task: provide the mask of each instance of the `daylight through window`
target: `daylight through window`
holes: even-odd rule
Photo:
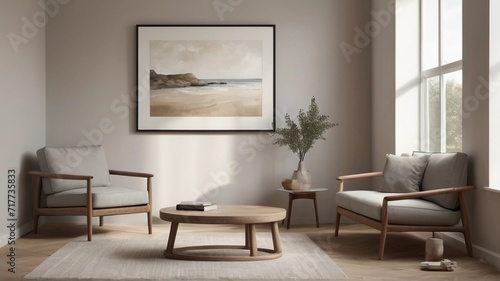
[[[456,152],[462,150],[462,0],[421,0],[421,65],[422,93],[421,132],[420,149],[427,151]]]

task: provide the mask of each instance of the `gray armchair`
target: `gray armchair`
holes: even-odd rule
[[[416,231],[431,232],[461,232],[464,236],[468,255],[473,256],[468,217],[468,212],[464,193],[475,188],[467,185],[467,155],[463,153],[414,153],[414,156],[403,156],[387,155],[386,163],[383,172],[378,172],[341,176],[337,178],[340,182],[340,189],[336,196],[337,210],[335,236],[338,236],[341,216],[347,217],[381,231],[379,251],[379,259],[383,259],[386,237],[388,232],[412,232]],[[383,177],[379,189],[344,191],[344,183],[354,180],[375,177]]]
[[[151,204],[152,192],[152,174],[112,170],[108,169],[106,158],[102,146],[75,146],[71,147],[46,147],[37,151],[38,160],[41,171],[31,171],[28,173],[36,177],[34,217],[34,233],[37,233],[39,216],[86,216],[88,241],[92,241],[92,217],[99,217],[99,225],[103,226],[103,216],[139,213],[147,213],[148,234],[152,234],[152,208]],[[110,175],[145,178],[145,185],[141,188],[132,188],[112,185]]]

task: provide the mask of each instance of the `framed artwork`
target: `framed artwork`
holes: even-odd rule
[[[137,131],[274,131],[275,117],[275,25],[137,25]]]

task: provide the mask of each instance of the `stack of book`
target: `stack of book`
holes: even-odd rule
[[[194,201],[183,201],[176,205],[176,210],[183,210],[202,211],[206,211],[213,210],[217,209],[217,204],[215,203],[206,202]]]

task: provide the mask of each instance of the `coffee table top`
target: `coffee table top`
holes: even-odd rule
[[[264,206],[246,205],[218,205],[218,209],[207,211],[192,211],[176,210],[176,206],[163,208],[160,211],[160,219],[167,221],[181,223],[217,224],[245,224],[266,223],[279,221],[285,218],[286,214],[286,210],[282,208]]]
[[[323,188],[312,188],[305,190],[290,190],[282,188],[279,188],[276,190],[291,193],[312,193],[326,191],[329,189]]]

